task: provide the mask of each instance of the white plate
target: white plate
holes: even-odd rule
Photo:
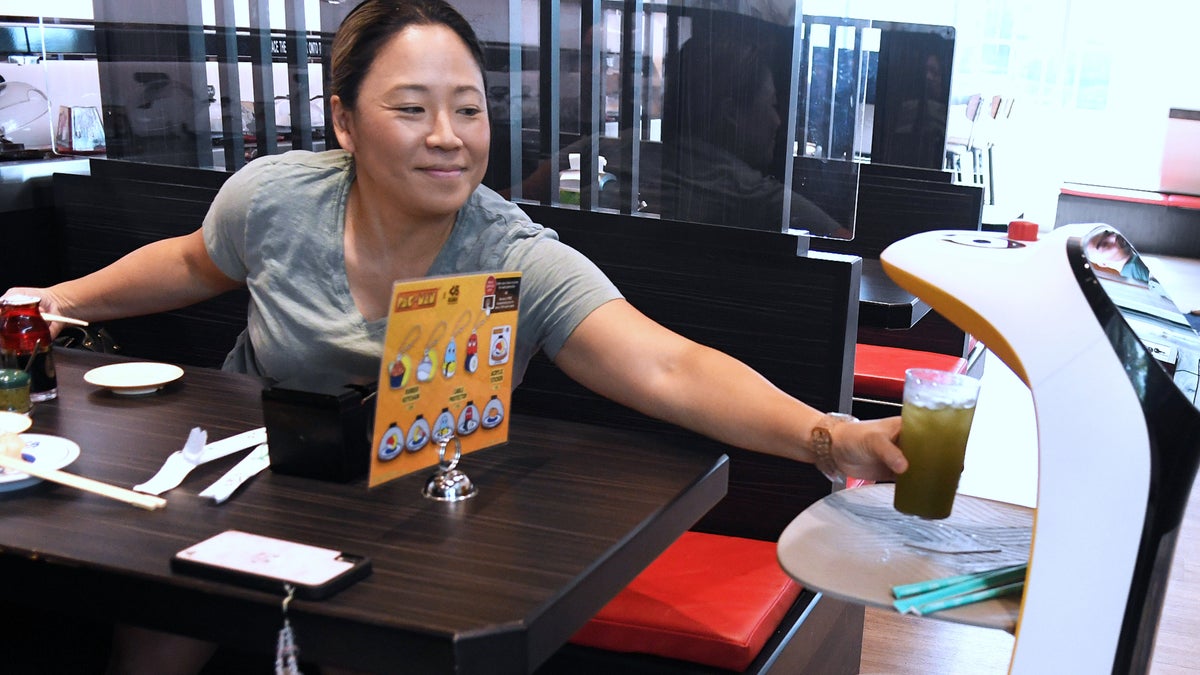
[[[0,411],[0,433],[20,433],[25,431],[31,426],[32,422],[31,418],[26,414],[7,411]]]
[[[165,385],[180,378],[184,371],[179,367],[171,364],[152,362],[130,362],[109,365],[93,369],[84,374],[84,379],[88,383],[110,389],[114,394],[135,395],[153,393]]]
[[[63,437],[39,434],[20,434],[25,444],[23,454],[27,460],[40,467],[52,469],[62,469],[76,460],[80,454],[79,445]],[[20,490],[40,483],[42,479],[30,476],[24,473],[0,469],[0,492]]]

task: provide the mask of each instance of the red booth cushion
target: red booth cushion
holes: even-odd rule
[[[645,653],[742,672],[753,661],[800,593],[801,587],[782,571],[776,557],[776,543],[689,531],[674,543],[570,639],[571,643],[613,651]]]
[[[945,354],[886,346],[858,343],[856,347],[853,387],[854,396],[881,400],[898,401],[902,400],[906,368],[931,368],[961,373],[966,371],[967,359]]]
[[[1069,187],[1065,186],[1059,189],[1062,194],[1085,197],[1157,205],[1163,205],[1181,208],[1194,209],[1200,209],[1200,196],[1192,195],[1106,187],[1076,185]]]
[[[1075,185],[1070,187],[1066,186],[1059,188],[1062,194],[1100,199],[1159,205],[1166,205],[1168,197],[1160,192],[1098,186]]]

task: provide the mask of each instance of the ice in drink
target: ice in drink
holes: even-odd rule
[[[967,376],[944,372],[913,369],[906,378],[900,444],[909,463],[908,471],[896,477],[894,504],[897,511],[930,519],[947,518],[951,513],[955,495],[964,464],[965,450],[974,413],[978,390],[978,381]]]

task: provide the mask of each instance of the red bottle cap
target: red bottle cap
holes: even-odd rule
[[[1039,232],[1039,227],[1037,223],[1025,220],[1014,220],[1009,223],[1007,236],[1010,240],[1023,241],[1037,241]]]

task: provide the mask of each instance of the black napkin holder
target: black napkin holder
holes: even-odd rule
[[[264,421],[267,434],[271,470],[277,473],[338,482],[348,482],[364,476],[368,471],[372,440],[375,397],[375,385],[336,384],[336,380],[315,375],[286,380],[265,388],[262,393]]]

